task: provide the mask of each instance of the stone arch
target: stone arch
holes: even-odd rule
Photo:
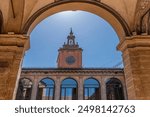
[[[31,98],[32,89],[33,83],[31,79],[29,78],[23,77],[25,78],[21,78],[19,81],[18,89],[17,90],[16,99],[19,100],[30,100]]]
[[[46,78],[42,78],[39,82],[38,86],[37,99],[40,100],[54,100],[55,86],[55,82],[52,78],[48,77],[44,77]]]
[[[63,81],[62,79],[60,90],[61,88],[60,92],[61,91],[60,95],[60,99],[63,100],[77,100],[78,96],[78,83],[74,78],[70,77],[67,78],[66,77]]]
[[[115,77],[108,79],[106,83],[106,91],[107,99],[110,100],[124,100],[125,99],[124,96],[123,85],[121,81],[117,78],[113,78]]]
[[[1,10],[0,11],[0,35],[2,33],[3,25],[3,16]]]
[[[144,26],[148,24],[145,22],[147,18],[145,17],[149,15],[146,13],[148,13],[150,9],[150,2],[149,1],[139,0],[138,2],[137,0],[135,15],[134,27],[133,32],[135,32],[134,36],[136,34],[137,35],[141,35],[143,33],[147,33],[146,29],[147,27],[148,26]]]
[[[150,33],[150,9],[146,11],[143,15],[140,20],[140,27],[141,33],[145,33],[149,35]]]
[[[117,33],[119,38],[120,39],[124,39],[124,36],[128,36],[131,35],[131,32],[127,24],[123,18],[114,10],[108,6],[100,2],[96,1],[92,0],[94,1],[76,0],[74,1],[57,1],[53,3],[47,5],[36,12],[29,18],[22,29],[22,33],[25,34],[30,34],[34,27],[41,21],[47,17],[56,13],[63,11],[74,10],[72,11],[79,10],[86,11],[97,15],[101,17],[110,23]]]
[[[88,77],[84,79],[84,81],[89,79],[93,79],[97,81],[99,84],[100,86],[101,82],[96,78],[91,76],[92,77]]]
[[[56,82],[54,78],[50,76],[43,76],[38,79],[38,83],[42,80],[46,79],[50,79],[54,81],[54,85],[55,83]]]
[[[101,89],[100,91],[101,87],[100,83],[96,78],[92,77],[90,77],[84,80],[84,87],[83,85],[84,89],[84,99],[87,100],[99,100],[101,97]]]

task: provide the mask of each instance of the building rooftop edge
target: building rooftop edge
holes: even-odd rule
[[[35,67],[28,68],[24,67],[24,68],[21,69],[24,70],[122,70],[125,68],[89,68],[91,67],[87,68],[35,68],[37,67],[33,68]]]

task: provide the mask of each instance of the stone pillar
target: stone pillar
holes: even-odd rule
[[[83,78],[81,77],[79,77],[78,88],[78,100],[83,100],[83,98],[84,92],[83,94],[84,91],[83,86],[84,88],[83,84],[84,86],[83,82]]]
[[[38,82],[39,84],[38,78],[35,77],[34,79],[32,91],[31,98],[31,100],[36,100],[38,88]]]
[[[101,85],[100,83],[101,87],[101,100],[107,100],[106,93],[106,85],[105,78],[102,78],[101,81]]]
[[[128,100],[127,91],[125,80],[124,76],[122,81],[121,81],[123,88],[124,99],[127,100]]]
[[[54,99],[56,100],[60,100],[60,94],[61,86],[59,85],[61,85],[60,81],[60,77],[57,77],[55,81],[55,93],[54,97],[55,95]]]
[[[10,99],[14,99],[14,98],[16,94],[16,88],[15,88],[18,83],[17,81],[18,81],[21,70],[22,59],[24,55],[24,53],[29,47],[29,37],[21,35],[8,35],[0,34],[0,99],[5,99],[9,100]]]
[[[125,40],[121,41],[119,45],[118,44],[118,49],[122,51],[123,55],[124,66],[125,78],[127,90],[128,99],[150,99],[150,36],[146,36],[142,35],[144,36],[139,36],[127,37]]]

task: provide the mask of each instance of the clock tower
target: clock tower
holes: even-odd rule
[[[59,48],[58,52],[59,52],[57,60],[57,64],[58,68],[82,68],[82,50],[83,52],[82,48],[79,47],[78,43],[75,42],[75,36],[73,34],[72,29],[71,29],[70,33],[67,38],[67,43],[64,43],[64,44],[62,48]]]

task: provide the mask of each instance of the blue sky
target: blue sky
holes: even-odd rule
[[[65,12],[61,12],[53,15],[45,19],[35,27],[31,34],[30,40],[31,48],[26,52],[23,63],[23,67],[38,67],[42,68],[47,67],[57,67],[57,63],[56,62],[59,48],[62,47],[63,43],[67,41],[67,37],[70,31],[71,26],[76,37],[76,43],[77,41],[82,49],[83,47],[83,67],[112,67],[121,61],[122,61],[121,52],[117,51],[116,48],[119,42],[118,36],[110,24],[109,24],[104,20],[98,16],[87,12],[81,11],[67,11]]]

